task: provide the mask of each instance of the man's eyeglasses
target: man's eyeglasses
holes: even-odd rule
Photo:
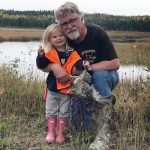
[[[75,25],[76,21],[77,23],[78,18],[73,18],[75,19],[71,19],[67,22],[63,22],[65,23],[60,24],[61,27],[65,29],[65,27],[66,29],[68,25],[73,25],[71,26]]]

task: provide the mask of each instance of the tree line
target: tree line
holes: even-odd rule
[[[45,28],[49,25],[53,23],[55,23],[54,11],[24,11],[6,10],[0,10],[0,27],[12,27],[31,28]],[[101,26],[106,30],[134,31],[143,31],[147,32],[150,31],[150,16],[119,16],[103,14],[98,13],[88,14],[86,12],[85,17],[85,22],[97,24]]]

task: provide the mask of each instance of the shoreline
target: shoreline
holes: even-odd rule
[[[9,41],[23,41],[21,42],[28,41],[36,41],[40,40],[44,31],[44,29],[34,28],[18,28],[4,27],[0,27],[0,42]],[[136,41],[144,38],[144,40],[146,39],[148,43],[150,40],[150,32],[146,32],[128,31],[106,31],[112,41],[123,42],[136,42]]]
[[[23,42],[30,41],[37,41],[41,39],[42,35],[44,30],[40,29],[30,28],[10,28],[0,27],[0,42],[11,41],[19,41]]]

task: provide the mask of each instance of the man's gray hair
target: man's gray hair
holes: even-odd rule
[[[64,16],[69,13],[75,13],[80,16],[83,17],[83,12],[80,11],[77,5],[71,2],[67,2],[65,3],[58,8],[55,12],[55,16],[57,23],[59,19],[60,18]]]

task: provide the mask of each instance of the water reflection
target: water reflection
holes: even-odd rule
[[[4,43],[0,43],[0,61],[1,65],[3,63],[12,64],[16,63],[18,59],[20,60],[18,68],[19,72],[26,75],[27,76],[32,73],[33,75],[37,77],[44,78],[45,76],[43,72],[37,69],[36,64],[36,58],[37,52],[36,52],[40,44],[40,42],[2,42]]]
[[[119,73],[120,80],[123,81],[129,80],[130,81],[140,80],[145,81],[150,78],[150,72],[149,72],[147,67],[140,65],[130,65],[126,66],[122,65],[118,71]]]
[[[40,42],[4,42],[0,43],[0,64],[5,63],[10,64],[17,63],[19,64],[18,68],[20,72],[26,75],[28,75],[32,73],[35,76],[41,78],[45,78],[45,73],[37,69],[35,61],[37,53],[37,50],[40,44]],[[129,65],[127,66],[121,66],[119,70],[118,70],[121,82],[122,81],[127,81],[125,80],[133,81],[138,79],[138,80],[142,79],[143,80],[147,80],[145,79],[150,78],[150,72],[146,71],[147,69],[147,68],[143,66]]]

